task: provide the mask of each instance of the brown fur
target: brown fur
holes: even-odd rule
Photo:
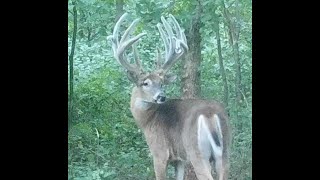
[[[211,132],[215,133],[216,129],[213,121],[210,121],[215,113],[220,119],[221,127],[223,138],[223,154],[224,172],[219,172],[225,174],[224,179],[227,179],[228,159],[228,150],[230,138],[228,122],[228,119],[224,110],[221,104],[215,101],[192,99],[180,100],[182,99],[171,99],[162,104],[150,103],[148,109],[142,109],[136,106],[135,102],[137,98],[144,99],[144,95],[145,93],[142,87],[135,87],[132,92],[131,101],[131,111],[138,125],[143,131],[148,145],[153,156],[157,180],[165,179],[165,170],[169,162],[184,161],[191,161],[195,168],[198,179],[212,179],[210,173],[211,167],[206,167],[209,165],[202,162],[202,157],[201,153],[198,149],[197,128],[197,120],[200,115],[204,115],[208,120],[208,126]],[[154,75],[144,77],[144,79],[150,79],[151,81],[160,83],[159,78]],[[209,163],[209,159],[204,160]]]

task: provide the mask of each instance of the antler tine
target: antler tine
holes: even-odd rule
[[[156,69],[160,69],[161,67],[161,53],[159,48],[157,46],[156,57]]]
[[[137,48],[135,44],[133,44],[132,48],[133,46],[133,50],[135,62],[139,71],[142,71],[140,57],[139,59],[139,54]]]
[[[165,62],[162,67],[163,71],[165,72],[169,70],[179,59],[180,57],[188,51],[187,41],[184,32],[181,28],[179,24],[174,17],[170,13],[169,17],[171,21],[173,24],[175,31],[176,34],[173,33],[173,29],[172,28],[164,17],[161,17],[162,24],[158,23],[157,26],[159,30],[161,37],[163,40],[165,47]]]
[[[170,39],[173,35],[173,33],[172,28],[169,24],[165,19],[162,15],[161,20],[169,36]]]
[[[126,13],[124,13],[118,20],[115,26],[113,31],[113,35],[109,36],[108,35],[108,39],[111,39],[112,43],[112,47],[113,49],[114,55],[118,53],[116,53],[117,51],[115,50],[117,50],[119,42],[118,38],[118,34],[120,25],[124,20],[128,14]]]
[[[142,70],[140,61],[138,57],[137,49],[134,46],[134,42],[135,43],[143,36],[147,34],[145,33],[141,33],[134,37],[130,39],[127,38],[129,38],[129,34],[134,30],[134,28],[139,21],[139,19],[135,19],[124,33],[119,43],[118,35],[121,23],[122,23],[127,16],[129,14],[125,13],[119,18],[119,19],[114,28],[113,35],[107,38],[112,40],[112,46],[115,59],[125,68],[129,71],[133,72],[138,73]],[[133,46],[134,55],[136,64],[136,66],[134,66],[128,62],[125,55],[125,51],[129,46]]]
[[[162,24],[158,23],[157,26],[160,33],[161,38],[163,41],[165,48],[165,52],[166,56],[168,54],[169,46],[169,42],[165,32],[164,31],[162,27]],[[167,58],[168,57],[165,57],[165,61]]]
[[[120,41],[120,43],[122,43],[127,39],[129,34],[131,33],[136,25],[139,21],[141,19],[135,19],[127,29],[123,35]]]
[[[170,14],[169,16],[173,21],[174,26],[178,36],[177,38],[182,40],[181,45],[186,46],[183,48],[186,48],[188,50],[187,42],[186,37],[183,29],[182,31],[181,28],[179,24],[176,19],[175,19],[173,15]]]

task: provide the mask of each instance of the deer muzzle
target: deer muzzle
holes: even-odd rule
[[[156,95],[152,98],[154,99],[156,103],[160,104],[165,102],[166,97],[164,93],[163,92],[160,92],[156,93]]]

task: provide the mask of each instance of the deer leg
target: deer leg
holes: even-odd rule
[[[165,180],[166,178],[167,163],[167,159],[162,158],[158,157],[154,157],[154,168],[155,172],[156,180]]]
[[[198,157],[200,156],[192,155],[194,156],[190,156],[190,160],[194,168],[194,170],[198,179],[199,180],[213,180],[213,178],[211,174],[211,167],[209,161],[206,161],[205,159]]]
[[[185,164],[185,162],[181,161],[177,161],[175,165],[175,174],[176,180],[183,180],[184,176]]]
[[[191,135],[189,133],[189,139],[185,141],[186,145],[184,146],[188,147],[188,151],[187,152],[188,158],[191,162],[194,168],[195,173],[198,179],[199,180],[213,180],[213,178],[211,174],[211,166],[209,160],[212,153],[210,141],[208,139],[208,133],[207,128],[208,130],[206,123],[205,124],[206,118],[202,115],[200,115],[197,121],[198,125],[197,127]]]
[[[226,159],[225,159],[221,156],[216,156],[215,159],[216,159],[215,162],[215,167],[217,174],[218,180],[227,180],[228,167],[226,166],[227,164]]]

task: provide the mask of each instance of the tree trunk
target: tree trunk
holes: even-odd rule
[[[238,42],[235,42],[233,45],[233,53],[236,64],[236,88],[237,100],[239,103],[242,98],[242,94],[241,93],[242,89],[241,82],[241,66],[240,62],[239,51]]]
[[[199,96],[201,88],[200,87],[200,73],[199,68],[201,60],[201,49],[200,45],[201,41],[200,27],[201,23],[200,16],[201,16],[202,8],[201,9],[199,4],[197,8],[198,9],[191,22],[191,26],[188,32],[187,33],[187,37],[189,49],[189,51],[185,58],[183,62],[183,69],[181,79],[182,87],[181,85],[182,98],[187,99],[191,98],[195,98]]]
[[[124,4],[124,0],[116,0],[116,13],[115,22],[117,22],[120,17],[124,14],[124,9],[123,8]]]
[[[74,5],[73,9],[74,25],[72,41],[71,51],[69,57],[69,70],[70,74],[69,79],[69,86],[70,84],[69,91],[70,91],[69,98],[70,96],[69,103],[68,122],[68,131],[73,120],[73,83],[73,61],[75,48],[77,31],[77,11],[75,1],[73,1],[72,4]]]
[[[201,1],[199,0],[196,9],[196,13],[193,17],[191,23],[190,29],[187,33],[188,44],[189,48],[189,52],[185,58],[183,65],[183,69],[181,79],[182,83],[181,87],[182,97],[183,99],[187,99],[199,97],[200,91],[201,91],[200,84],[200,73],[199,69],[201,60],[201,36],[200,32],[201,22],[200,16],[201,18],[202,8]],[[184,180],[197,180],[193,167],[189,162],[186,166]]]
[[[221,47],[220,33],[219,24],[219,18],[215,13],[214,18],[215,24],[214,22],[216,37],[216,41],[218,49],[217,48],[218,53],[219,63],[220,68],[220,72],[223,82],[223,88],[224,86],[223,93],[223,100],[226,107],[228,106],[228,98],[229,94],[227,79],[225,69],[224,67],[222,54]]]
[[[233,43],[232,45],[234,57],[236,64],[236,90],[237,100],[239,104],[242,99],[242,97],[241,90],[242,92],[241,77],[241,65],[240,61],[239,48],[238,44],[240,31],[239,22],[239,12],[238,1],[236,0],[236,21],[233,22],[232,27]]]
[[[233,54],[233,58],[235,62],[235,67],[236,73],[235,82],[236,102],[236,119],[240,122],[239,115],[238,111],[241,104],[240,101],[242,100],[242,96],[241,91],[242,91],[241,78],[241,66],[239,52],[238,40],[239,40],[240,29],[238,21],[239,21],[239,12],[238,1],[234,1],[236,2],[236,19],[235,21],[231,19],[231,15],[229,11],[225,6],[225,4],[223,0],[222,2],[223,14],[225,18],[229,33],[229,41],[232,48]],[[237,128],[241,129],[241,124],[242,123],[239,123],[240,126]]]

